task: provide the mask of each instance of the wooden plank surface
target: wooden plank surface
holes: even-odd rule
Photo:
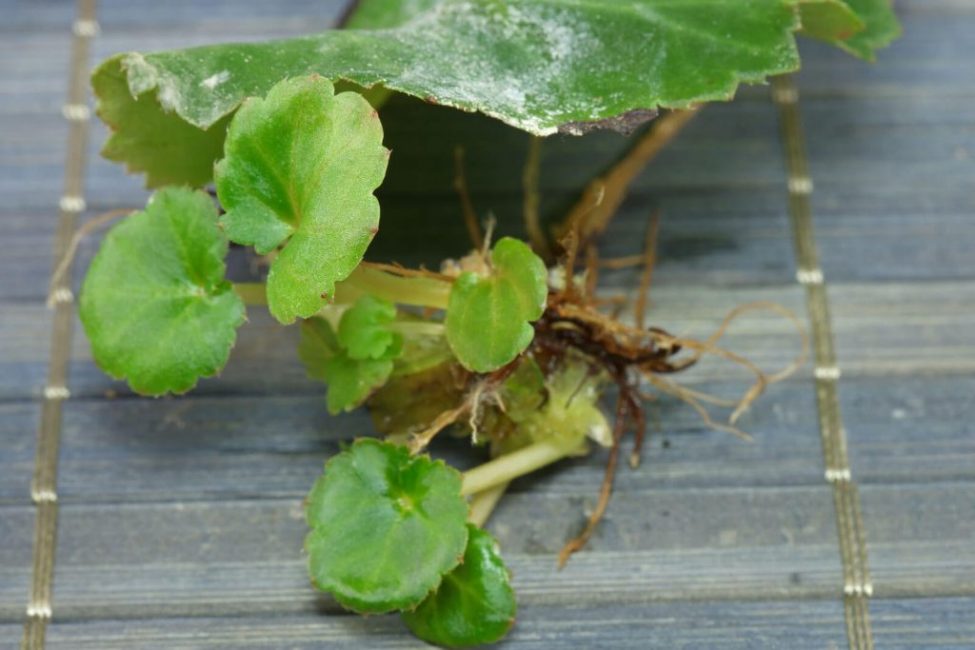
[[[815,222],[843,376],[839,391],[854,473],[860,485],[876,597],[870,609],[878,648],[975,647],[971,610],[975,609],[975,397],[975,192],[975,69],[960,63],[975,59],[975,6],[961,0],[901,1],[906,35],[872,67],[810,43],[799,84],[815,189]],[[254,310],[225,373],[184,399],[138,399],[96,369],[79,326],[74,339],[59,472],[61,512],[50,648],[126,648],[417,647],[394,617],[351,618],[308,587],[301,556],[300,500],[323,461],[343,439],[372,430],[364,413],[328,419],[318,386],[306,380],[294,354],[295,334]],[[491,523],[513,568],[523,610],[508,647],[846,647],[833,502],[824,479],[811,370],[807,368],[759,401],[743,424],[757,439],[751,445],[705,429],[687,408],[665,400],[656,410],[660,425],[639,471],[622,471],[608,518],[590,548],[559,573],[553,556],[595,501],[604,455],[575,460],[516,484]],[[28,5],[7,1],[0,33],[0,215],[6,246],[0,261],[0,648],[15,647],[26,602],[34,512],[28,500],[34,437],[48,356],[49,313],[43,305],[64,155],[63,101],[74,3],[67,0]],[[707,107],[643,176],[604,243],[606,256],[638,252],[649,211],[661,208],[661,253],[653,296],[651,320],[677,332],[705,336],[737,303],[773,299],[803,314],[804,304],[794,273],[777,113],[764,89],[755,87],[730,104]],[[394,164],[383,191],[384,227],[373,254],[409,263],[428,262],[463,251],[463,228],[450,186],[452,146],[465,143],[476,205],[499,216],[503,232],[517,232],[524,137],[485,120],[401,101],[384,114]],[[269,3],[102,1],[96,58],[120,51],[297,34],[328,23],[342,3],[303,0]],[[542,183],[547,214],[558,214],[589,175],[605,166],[626,142],[617,135],[545,141]],[[105,129],[93,122],[86,215],[145,202],[140,180],[96,156]],[[753,315],[738,323],[726,343],[770,369],[789,361],[797,339],[784,321]],[[686,378],[697,387],[727,394],[741,392],[743,377],[710,363]],[[437,451],[460,464],[473,462],[462,444],[448,443]],[[633,272],[605,275],[607,290],[634,285]],[[97,241],[83,244],[79,266],[87,264]]]

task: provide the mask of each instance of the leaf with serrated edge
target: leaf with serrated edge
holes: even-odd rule
[[[360,297],[355,304],[342,315],[338,330],[338,340],[352,359],[369,359],[394,358],[402,347],[402,336],[388,328],[397,317],[396,307],[390,302],[367,294]]]
[[[129,89],[108,88],[98,94],[98,103],[133,105],[113,127],[126,135],[125,160],[148,155],[137,142],[140,124],[152,113],[168,112],[203,130],[237,109],[245,97],[263,93],[282,78],[316,72],[330,79],[344,79],[363,87],[378,85],[442,105],[484,113],[530,133],[546,135],[584,123],[599,122],[639,109],[682,108],[705,101],[730,99],[740,83],[762,82],[769,76],[796,70],[799,63],[793,33],[799,26],[794,3],[780,0],[706,0],[689,3],[660,0],[563,2],[531,0],[446,0],[421,15],[393,28],[340,30],[269,43],[225,44],[144,55],[138,53],[120,54],[101,64],[94,76],[125,75]],[[196,153],[186,148],[181,158],[186,161]]]
[[[356,93],[333,94],[332,83],[322,78],[308,77],[285,80],[271,89],[265,99],[249,99],[232,120],[225,145],[225,157],[216,167],[215,174],[218,197],[226,212],[221,221],[232,241],[253,246],[262,255],[283,245],[271,265],[267,281],[268,308],[282,324],[313,315],[334,293],[334,284],[348,276],[361,260],[379,225],[379,205],[373,193],[384,177],[389,153],[382,145],[383,131],[375,110]]]
[[[183,188],[166,188],[151,196],[145,211],[132,215],[109,231],[87,272],[80,299],[80,315],[98,365],[114,377],[126,378],[135,392],[157,395],[168,392],[183,393],[194,386],[198,378],[216,374],[225,364],[236,337],[236,329],[245,319],[244,304],[224,278],[227,240],[217,223],[217,211],[211,199],[203,193]]]
[[[100,153],[107,159],[125,164],[130,173],[145,172],[145,184],[149,189],[171,184],[201,187],[213,179],[213,165],[222,154],[230,113],[204,129],[185,121],[177,114],[160,110],[153,91],[146,91],[135,99],[129,94],[125,71],[119,66],[109,65],[92,78],[93,91],[102,99],[97,106],[97,114],[112,130]]]
[[[468,369],[481,373],[490,372],[510,362],[532,342],[534,331],[530,323],[543,314],[547,293],[547,276],[544,263],[524,242],[511,238],[501,238],[494,247],[491,256],[491,272],[486,278],[472,272],[465,272],[458,277],[451,291],[445,320],[447,340],[458,359]]]
[[[305,542],[312,581],[319,588],[330,593],[345,607],[361,613],[379,613],[415,607],[439,585],[443,575],[455,568],[463,556],[468,536],[465,522],[468,512],[467,502],[460,496],[461,477],[457,471],[424,455],[413,457],[405,447],[363,438],[331,459],[309,495],[306,516],[310,531]]]
[[[414,610],[402,612],[402,619],[417,637],[433,644],[449,647],[467,647],[493,643],[503,638],[514,624],[517,609],[515,595],[509,581],[509,573],[501,557],[496,541],[486,532],[468,523],[469,539],[462,564],[444,577],[440,587]]]

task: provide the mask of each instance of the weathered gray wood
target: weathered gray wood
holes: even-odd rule
[[[543,491],[512,495],[502,507],[492,528],[509,557],[523,602],[572,602],[584,588],[587,600],[637,601],[705,598],[780,597],[832,594],[839,579],[839,564],[833,551],[835,534],[830,495],[826,486],[786,489],[632,490],[619,494],[587,557],[557,573],[554,553],[578,527],[585,507],[595,499],[591,490],[547,494]],[[148,504],[63,505],[55,593],[62,617],[195,613],[230,614],[258,610],[292,611],[312,608],[320,599],[309,589],[299,553],[306,528],[299,498],[281,500]]]
[[[0,583],[0,623],[20,621],[23,617],[29,592],[30,570],[33,536],[34,509],[26,505],[0,505]]]
[[[695,648],[773,648],[818,649],[843,646],[842,609],[835,601],[814,600],[791,602],[722,602],[661,604],[630,606],[523,607],[519,612],[519,620],[508,642],[499,647],[540,648],[583,647],[597,650]],[[330,618],[305,615],[256,619],[177,619],[149,621],[100,621],[92,623],[54,623],[49,633],[49,647],[56,649],[96,649],[156,650],[181,648],[286,648],[298,650],[324,648],[418,648],[427,646],[405,636],[405,629],[395,616],[360,618],[348,617]]]
[[[830,287],[838,355],[847,377],[948,373],[954,376],[975,373],[975,297],[975,285],[964,281],[837,284]],[[250,311],[250,322],[242,328],[229,364],[219,379],[203,380],[196,394],[310,393],[320,389],[306,379],[295,352],[298,331],[277,325],[261,308]],[[653,291],[648,319],[680,335],[706,337],[732,307],[748,302],[769,299],[803,313],[800,292],[797,286],[760,286],[718,287],[661,278]],[[39,302],[8,303],[0,315],[0,398],[13,399],[40,395],[45,369],[48,312]],[[758,312],[744,316],[732,329],[724,344],[749,356],[769,371],[786,364],[798,348],[798,337],[789,323],[777,316]],[[76,397],[102,397],[107,389],[126,394],[125,385],[108,378],[92,364],[87,342],[79,325],[72,349],[71,388]],[[708,363],[679,379],[690,383],[745,376],[733,373],[728,364]],[[615,286],[630,288],[635,283],[634,272],[607,275],[608,293]],[[799,376],[808,376],[808,366]]]
[[[712,604],[699,603],[677,606],[576,609],[526,607],[519,612],[523,618],[506,647],[669,648],[712,647],[748,648],[755,647],[824,648],[843,640],[836,627],[843,615],[830,602],[810,601],[791,608],[778,603]],[[83,624],[74,623],[54,624],[49,635],[51,648],[124,648],[136,650],[163,648],[280,648],[361,647],[364,642],[371,648],[417,648],[423,645],[404,637],[402,624],[394,617],[324,619],[308,616],[290,616],[258,621],[243,619],[182,619],[152,622],[132,621],[111,621]],[[711,620],[711,625],[700,626],[700,620]],[[794,631],[804,626],[807,632]]]
[[[861,483],[881,483],[889,485],[972,481],[975,477],[975,391],[975,377],[968,375],[942,375],[857,378],[846,378],[842,381],[841,406],[848,431],[848,440],[851,462]]]
[[[298,397],[224,398],[181,400],[122,400],[114,402],[72,402],[64,427],[60,479],[62,500],[157,501],[258,495],[297,496],[304,495],[326,455],[335,451],[339,442],[372,430],[366,415],[360,413],[333,420],[325,415],[318,395]],[[770,400],[760,404],[742,422],[757,438],[751,445],[726,434],[706,431],[695,413],[679,404],[669,403],[660,407],[660,431],[652,431],[644,465],[637,471],[628,470],[619,474],[619,489],[818,485],[821,475],[811,383],[795,382],[776,387]],[[602,453],[592,458],[569,462],[532,488],[547,490],[579,490],[595,494],[602,477]],[[464,442],[444,443],[439,450],[456,462],[476,462]],[[25,416],[6,408],[13,422]],[[9,488],[20,494],[23,490],[12,480]],[[728,384],[713,387],[727,390]]]
[[[975,617],[971,617],[975,601],[970,596],[962,598],[889,599],[877,599],[872,602],[871,611],[877,648],[889,648],[893,650],[911,650],[923,648],[936,648],[940,650],[956,649],[960,650],[975,647]]]
[[[963,482],[937,483],[922,485],[863,485],[861,490],[864,518],[870,536],[868,541],[875,588],[879,595],[904,596],[944,595],[975,595],[975,515],[975,482],[969,480]]]

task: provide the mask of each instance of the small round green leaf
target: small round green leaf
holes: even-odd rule
[[[526,349],[533,339],[534,332],[530,322],[539,318],[544,311],[547,294],[547,279],[545,264],[524,242],[511,238],[503,238],[496,243],[491,256],[491,273],[485,277],[472,272],[465,272],[457,278],[451,292],[445,321],[447,340],[458,359],[466,368],[480,373],[489,372],[506,365]]]
[[[339,342],[347,351],[349,356],[354,359],[377,359],[395,356],[402,346],[402,337],[389,328],[397,316],[396,307],[390,302],[365,293],[350,309],[343,314],[339,324],[338,333]]]
[[[402,618],[414,634],[425,641],[446,647],[464,647],[493,643],[503,638],[514,624],[516,612],[515,594],[509,582],[509,573],[500,555],[496,541],[486,532],[468,523],[469,539],[462,564],[444,577],[440,587],[414,610],[402,612]]]
[[[166,188],[151,196],[145,211],[130,216],[107,234],[86,275],[80,300],[80,316],[99,366],[114,377],[127,379],[133,390],[142,394],[183,393],[194,386],[198,378],[214,375],[225,365],[236,336],[236,328],[245,321],[245,306],[224,277],[227,240],[217,223],[216,207],[206,194],[184,188]]]
[[[308,497],[306,517],[311,530],[304,544],[309,555],[309,571],[315,587],[331,593],[344,607],[362,613],[379,613],[415,607],[437,587],[443,576],[457,566],[464,554],[468,536],[465,522],[468,512],[467,502],[460,496],[461,477],[457,471],[426,456],[411,456],[405,447],[370,439],[361,439],[329,461]]]
[[[271,88],[265,99],[253,98],[246,101],[231,121],[225,145],[225,157],[214,169],[218,197],[227,212],[221,219],[232,241],[253,246],[262,255],[284,245],[270,267],[267,283],[268,308],[279,321],[286,324],[315,313],[334,292],[335,283],[347,277],[361,260],[379,225],[379,204],[373,193],[384,177],[389,153],[382,145],[383,131],[377,113],[360,95],[350,92],[335,95],[331,82],[318,76],[284,80]]]

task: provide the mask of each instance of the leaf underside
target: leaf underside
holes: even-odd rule
[[[362,439],[331,459],[309,495],[306,516],[310,529],[305,544],[309,557],[309,570],[312,580],[317,587],[332,594],[343,606],[361,613],[379,613],[415,607],[439,585],[443,575],[455,568],[463,557],[468,537],[465,521],[468,513],[467,503],[460,495],[461,474],[439,461],[433,461],[425,456],[412,457],[406,448],[372,439]]]
[[[496,542],[489,534],[468,523],[469,539],[462,564],[445,576],[438,590],[421,603],[415,610],[402,612],[402,618],[417,637],[434,644],[450,647],[465,647],[493,643],[504,637],[514,623],[516,612],[515,596],[509,582],[509,574],[500,555]]]
[[[94,74],[100,110],[116,131],[109,144],[117,160],[145,160],[142,123],[166,112],[199,129],[207,129],[234,111],[247,96],[262,95],[283,78],[316,73],[333,80],[347,80],[365,88],[377,85],[446,106],[485,113],[518,128],[539,135],[553,134],[563,127],[585,131],[587,125],[641,109],[682,108],[701,102],[731,98],[740,83],[755,82],[799,67],[793,33],[799,26],[795,6],[781,0],[701,0],[692,4],[662,0],[637,0],[623,5],[616,0],[561,1],[557,0],[443,0],[431,9],[398,26],[382,29],[335,30],[283,41],[210,46],[145,55],[136,53],[118,55],[104,62]],[[180,174],[175,153],[150,172],[150,186]],[[180,153],[185,160],[206,155],[187,147]],[[394,24],[401,18],[378,18],[372,24]],[[128,85],[102,82],[111,77],[124,78]],[[181,180],[198,183],[198,173]]]
[[[193,388],[198,378],[213,375],[224,366],[236,336],[236,329],[245,319],[244,304],[224,279],[227,238],[218,227],[216,207],[205,193],[182,188],[167,188],[151,196],[145,211],[131,216],[108,232],[86,275],[80,300],[80,315],[98,364],[113,377],[126,378],[135,392],[157,395],[168,392],[181,393]]]
[[[375,110],[358,94],[350,92],[334,95],[332,83],[318,76],[284,80],[272,88],[265,99],[251,98],[235,115],[228,130],[224,159],[217,165],[215,175],[218,197],[226,212],[221,221],[231,241],[252,246],[262,255],[281,247],[271,265],[267,280],[268,310],[284,324],[314,314],[334,292],[334,284],[348,276],[358,264],[379,226],[379,204],[373,193],[384,177],[389,151],[382,147],[383,131]]]

